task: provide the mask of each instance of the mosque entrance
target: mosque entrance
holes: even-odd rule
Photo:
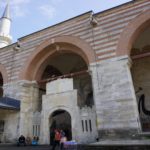
[[[88,67],[85,61],[78,55],[74,53],[68,51],[64,51],[64,52],[55,53],[46,60],[44,64],[43,70],[41,71],[40,78],[38,81],[39,85],[39,110],[41,110],[42,102],[42,94],[43,96],[46,92],[46,83],[49,82],[59,79],[66,78],[72,78],[73,80],[73,88],[78,90],[78,98],[77,105],[82,108],[86,106],[91,107],[94,105],[93,95],[92,80],[90,75],[88,71]]]
[[[50,144],[52,144],[54,139],[54,133],[55,129],[59,130],[59,131],[63,130],[65,134],[65,135],[67,138],[67,140],[71,140],[72,139],[72,135],[71,122],[71,118],[70,114],[66,111],[61,109],[54,111],[51,116],[49,120],[50,124]]]
[[[41,125],[41,132],[42,133],[40,138],[42,139],[41,143],[46,144],[52,143],[52,139],[54,129],[56,128],[64,130],[66,134],[68,140],[72,140],[71,139],[80,141],[85,142],[85,137],[89,136],[87,139],[94,142],[97,131],[96,130],[96,119],[93,95],[92,79],[91,76],[86,59],[73,51],[71,50],[74,48],[71,44],[67,49],[67,44],[59,43],[60,49],[52,53],[42,60],[41,66],[37,70],[35,77],[37,81],[39,93],[38,100],[35,102],[38,109],[34,111],[40,111],[43,116],[41,119],[42,124]],[[42,51],[51,51],[57,45],[51,45],[47,47]],[[93,127],[92,130],[87,130],[81,128],[85,125],[87,128],[91,126]],[[91,136],[91,131],[92,133],[93,136]],[[93,121],[93,126],[91,125]]]
[[[133,64],[131,69],[134,87],[137,100],[138,111],[139,111],[140,124],[143,132],[150,132],[150,39],[150,27],[146,29],[145,30],[145,31],[141,33],[134,43],[132,49],[131,54],[132,62]]]

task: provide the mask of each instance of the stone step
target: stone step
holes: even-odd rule
[[[64,150],[150,150],[150,140],[119,140],[115,141],[111,140],[104,140],[106,141],[101,141],[87,145],[80,145],[73,147],[74,146],[70,147]],[[31,150],[49,150],[53,147],[51,147],[48,145],[31,146],[23,146],[17,147],[16,145],[8,144],[0,144],[0,150],[28,150],[26,149]],[[58,147],[54,150],[61,150]]]
[[[98,146],[85,146],[85,147],[81,149],[76,149],[79,150],[150,150],[150,146],[146,146],[142,145],[138,146],[140,145],[136,145],[132,146],[134,145],[130,146],[120,146],[122,145],[118,146],[110,146],[112,145],[106,146],[100,146],[96,145]]]
[[[108,140],[100,141],[95,143],[89,144],[91,145],[86,145],[82,146],[82,149],[80,150],[150,150],[150,139],[145,139],[147,140],[143,139],[145,140]]]

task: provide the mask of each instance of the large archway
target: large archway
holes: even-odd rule
[[[57,111],[60,107],[64,108],[68,108],[69,112],[72,111],[73,120],[72,125],[73,135],[71,133],[67,133],[68,135],[68,139],[71,139],[71,136],[75,138],[79,133],[75,133],[77,125],[81,130],[81,120],[77,116],[81,115],[79,110],[83,108],[88,109],[88,113],[92,114],[94,119],[94,128],[95,126],[95,114],[93,104],[94,106],[93,94],[92,81],[91,76],[88,70],[89,64],[95,61],[94,53],[90,46],[84,41],[76,37],[68,36],[62,36],[50,39],[49,39],[44,42],[39,46],[35,50],[30,56],[24,69],[20,75],[20,79],[22,80],[35,81],[39,85],[35,87],[36,89],[36,96],[33,102],[33,112],[39,112],[45,116],[41,120],[41,126],[44,126],[45,129],[41,129],[41,136],[42,140],[41,142],[45,143],[49,143],[49,133],[48,135],[49,127],[52,131],[54,124],[48,124],[49,117],[47,113],[55,108]],[[61,84],[62,86],[59,92],[55,86],[55,84],[58,88]],[[65,92],[63,90],[66,86],[68,87]],[[63,116],[66,121],[68,117]],[[67,85],[69,81],[71,87]],[[93,136],[95,134],[95,130],[93,130]],[[82,140],[82,137],[79,138]],[[66,132],[68,132],[65,128]]]
[[[58,52],[59,53],[65,50],[69,50],[69,51],[74,53],[77,54],[82,57],[87,64],[89,64],[93,62],[95,62],[95,55],[93,50],[90,45],[83,40],[79,38],[71,36],[59,36],[57,37],[56,37],[48,39],[42,43],[42,44],[35,48],[35,51],[31,54],[29,58],[26,62],[27,62],[24,67],[20,75],[20,79],[31,80],[35,80],[36,78],[37,72],[41,66],[42,69],[44,67],[42,66],[44,61],[53,54]]]
[[[71,140],[72,138],[72,132],[71,117],[70,115],[67,111],[60,109],[56,110],[51,114],[51,115],[49,119],[49,123],[50,135],[50,144],[52,144],[54,139],[54,131],[57,130],[60,132],[61,132],[61,129],[63,131],[68,140]]]
[[[150,87],[149,81],[150,71],[149,72],[150,68],[149,69],[150,63],[150,40],[149,42],[150,36],[150,10],[146,10],[141,14],[139,15],[130,22],[121,34],[116,52],[117,56],[127,56],[131,57],[132,61],[131,72],[132,75],[134,88],[137,101],[137,108],[139,112],[140,124],[142,131],[150,131],[150,123],[147,118],[148,116],[148,113],[150,109],[150,100],[148,100]],[[141,101],[139,98],[143,93],[145,97],[145,101]],[[145,111],[147,114],[144,114]]]
[[[62,51],[64,52],[59,52],[55,53],[52,55],[47,59],[45,61],[42,66],[43,67],[40,67],[37,73],[36,80],[38,81],[39,89],[39,98],[40,96],[39,102],[41,105],[42,101],[42,95],[46,93],[46,83],[53,80],[53,77],[55,81],[56,80],[63,77],[64,79],[66,75],[67,78],[72,78],[73,80],[73,88],[78,90],[78,100],[77,102],[79,107],[83,108],[81,107],[87,106],[92,107],[94,104],[93,95],[92,80],[90,75],[88,72],[88,67],[85,61],[77,54],[73,53],[69,51]],[[41,108],[38,109],[41,110]]]
[[[147,132],[149,132],[150,130],[150,119],[149,121],[150,113],[150,39],[150,27],[148,27],[142,32],[141,33],[135,41],[132,46],[131,54],[132,62],[133,63],[131,69],[131,70],[135,92],[137,98],[137,102],[140,120],[142,131]]]
[[[37,81],[39,88],[39,98],[37,101],[37,107],[38,105],[37,111],[41,111],[42,107],[42,97],[46,92],[46,83],[50,81],[55,76],[55,80],[61,77],[62,76],[69,78],[73,78],[73,88],[78,90],[78,106],[81,107],[88,106],[92,107],[94,103],[93,100],[93,95],[92,80],[90,75],[88,71],[88,64],[94,62],[94,55],[89,45],[81,40],[77,38],[68,36],[63,36],[61,37],[56,38],[44,42],[31,56],[27,62],[29,62],[26,66],[21,77],[24,79],[32,80]]]
[[[132,47],[132,46],[135,41],[146,28],[150,26],[150,10],[147,10],[145,11],[141,14],[132,20],[123,31],[121,34],[120,38],[119,39],[117,48],[116,53],[117,56],[131,55],[130,54]]]

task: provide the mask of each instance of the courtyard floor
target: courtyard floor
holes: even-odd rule
[[[51,147],[47,145],[48,146],[18,146],[20,147],[9,145],[0,145],[0,150],[51,150]],[[55,150],[59,150],[57,147]]]
[[[68,148],[65,150],[150,150],[150,139],[146,139],[148,140],[117,140],[119,141],[111,140],[107,140],[98,142],[88,145],[79,145],[77,149],[77,147],[72,148]],[[4,144],[0,144],[0,150],[50,150],[53,148],[49,145],[45,145],[33,146],[22,146],[18,147],[14,145]],[[58,147],[54,150],[61,150]]]

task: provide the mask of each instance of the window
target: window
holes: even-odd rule
[[[40,125],[33,125],[33,136],[40,136]]]
[[[87,132],[88,130],[88,125],[87,120],[85,120],[86,130]]]
[[[90,119],[89,121],[89,125],[91,133],[92,131],[92,124]]]
[[[82,119],[82,130],[84,133],[84,121]]]

